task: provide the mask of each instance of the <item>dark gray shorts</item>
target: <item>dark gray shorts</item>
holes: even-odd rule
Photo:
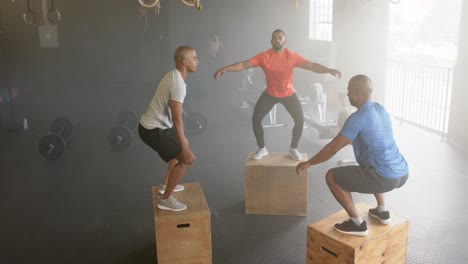
[[[343,190],[348,192],[369,193],[367,194],[384,193],[390,191],[396,188],[399,188],[405,184],[408,178],[408,175],[395,179],[389,179],[384,177],[377,173],[375,169],[371,166],[345,166],[341,167],[332,168],[332,172],[334,180]]]
[[[176,137],[175,132],[173,128],[169,129],[157,129],[159,128],[152,129],[148,129],[144,128],[141,124],[139,124],[138,131],[139,135],[143,142],[149,146],[159,154],[159,155],[166,163],[175,158],[182,152],[181,147]]]

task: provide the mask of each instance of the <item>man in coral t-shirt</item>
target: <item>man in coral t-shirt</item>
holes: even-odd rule
[[[341,72],[335,69],[330,69],[322,65],[305,60],[302,56],[284,48],[285,40],[285,33],[280,29],[276,29],[272,34],[271,44],[273,48],[263,52],[248,60],[229,65],[218,70],[214,74],[215,79],[223,75],[225,71],[232,72],[236,72],[255,67],[261,67],[265,74],[267,87],[256,103],[252,119],[253,128],[257,143],[259,148],[252,158],[257,160],[269,154],[264,143],[263,127],[261,123],[266,114],[272,109],[275,104],[280,103],[284,105],[285,109],[289,112],[293,119],[295,124],[293,130],[291,143],[289,152],[294,160],[301,160],[301,155],[297,148],[303,130],[304,118],[302,108],[293,86],[293,69],[297,67],[319,73],[328,73],[341,78]]]

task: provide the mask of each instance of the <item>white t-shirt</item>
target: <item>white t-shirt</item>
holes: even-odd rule
[[[172,120],[172,116],[169,105],[170,100],[176,101],[182,103],[186,95],[186,84],[181,74],[177,69],[174,69],[165,74],[165,75],[161,80],[148,108],[146,112],[141,116],[140,121],[141,125],[147,129],[161,128],[164,129],[172,128],[173,125]]]

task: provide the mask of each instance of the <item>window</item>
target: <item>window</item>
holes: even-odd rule
[[[332,41],[333,17],[333,0],[310,0],[310,4],[309,37],[311,39],[326,41]]]

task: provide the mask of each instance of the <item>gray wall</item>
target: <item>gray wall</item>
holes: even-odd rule
[[[159,33],[167,31],[167,17],[149,16],[150,25],[147,32],[143,31],[144,27],[143,20],[139,19],[138,6],[137,1],[115,0],[81,0],[79,1],[55,1],[55,7],[61,11],[62,19],[58,25],[59,48],[40,48],[39,41],[38,25],[28,25],[22,21],[22,13],[26,10],[25,1],[1,1],[0,5],[3,15],[3,26],[6,32],[2,37],[2,46],[5,56],[4,65],[7,70],[3,85],[18,85],[28,91],[30,100],[27,111],[32,120],[46,121],[59,115],[66,115],[74,119],[85,119],[96,115],[102,117],[116,112],[127,105],[132,109],[135,105],[137,94],[136,90],[142,87],[140,72],[146,59],[143,55],[145,46],[150,46],[153,57],[158,55],[154,46],[164,46],[159,39]],[[42,22],[41,1],[31,1],[31,8],[36,13],[38,22]],[[153,66],[153,72],[159,72],[156,62]],[[156,57],[153,61],[160,59]]]
[[[3,26],[6,31],[1,38],[5,59],[2,67],[8,69],[3,81],[4,85],[19,84],[29,90],[32,99],[29,106],[31,114],[46,120],[61,114],[83,119],[91,117],[106,118],[123,108],[130,108],[140,113],[145,109],[159,79],[169,68],[173,67],[172,56],[174,49],[180,45],[191,45],[197,49],[200,59],[200,72],[191,76],[188,80],[189,86],[206,87],[212,75],[206,64],[206,46],[211,32],[218,31],[228,50],[225,60],[226,64],[247,59],[271,47],[270,42],[271,32],[278,27],[286,32],[288,48],[301,54],[307,59],[341,69],[344,77],[338,80],[298,69],[295,73],[296,88],[301,89],[316,81],[323,82],[330,93],[329,99],[337,98],[330,87],[346,88],[347,81],[353,74],[366,73],[373,79],[377,88],[374,97],[380,101],[383,93],[386,55],[387,1],[363,2],[359,0],[346,1],[336,0],[335,16],[334,43],[308,40],[309,1],[299,1],[299,8],[295,10],[293,1],[274,1],[266,0],[250,1],[206,0],[202,1],[204,8],[201,12],[186,6],[181,1],[171,0],[162,1],[161,16],[156,16],[149,10],[147,31],[144,31],[144,20],[139,18],[139,6],[136,0],[82,0],[77,1],[56,1],[56,8],[62,12],[62,19],[58,25],[60,48],[44,49],[39,48],[38,25],[26,25],[20,17],[26,8],[23,1],[1,1],[0,5],[3,15]],[[227,78],[235,85],[241,85],[241,74],[233,73]],[[33,9],[41,20],[41,1],[31,1]]]
[[[200,71],[204,72],[203,62],[203,55],[210,33],[214,31],[219,32],[228,49],[227,64],[247,59],[258,53],[271,47],[269,42],[272,30],[280,28],[286,32],[287,42],[286,46],[292,50],[300,53],[307,59],[342,70],[344,76],[341,80],[300,70],[295,70],[295,84],[297,90],[307,86],[312,82],[322,82],[329,95],[330,100],[337,98],[336,87],[345,91],[348,79],[356,74],[363,73],[369,75],[374,81],[375,85],[374,100],[383,101],[387,52],[388,17],[388,1],[377,1],[365,2],[358,0],[347,1],[341,0],[335,1],[334,22],[334,43],[309,40],[309,1],[300,1],[298,10],[294,8],[292,1],[277,1],[273,4],[267,0],[250,1],[246,0],[230,1],[221,1],[207,0],[203,2],[205,8],[201,13],[193,8],[187,8],[179,1],[172,1],[169,19],[169,32],[171,32],[171,46],[175,47],[182,44],[188,44],[194,46],[202,54]],[[201,73],[202,77],[212,75]]]
[[[335,29],[334,36],[336,40],[336,57],[337,63],[343,72],[343,81],[348,82],[349,78],[357,74],[367,74],[374,82],[373,100],[384,103],[386,67],[387,54],[389,1],[372,1],[350,0],[336,0],[334,13],[335,19],[334,23]]]
[[[218,32],[226,47],[228,49],[224,63],[229,64],[248,59],[261,52],[271,48],[270,40],[272,31],[279,28],[285,31],[287,40],[286,47],[301,54],[307,59],[315,61],[324,56],[328,56],[327,51],[329,45],[319,41],[313,41],[308,39],[309,8],[308,1],[299,1],[299,8],[295,9],[292,1],[277,1],[273,2],[266,0],[260,0],[254,1],[244,0],[230,1],[206,0],[202,2],[204,8],[202,12],[198,11],[194,8],[188,8],[180,1],[170,1],[169,30],[171,34],[171,46],[175,47],[185,44],[191,45],[197,49],[200,59],[200,74],[192,76],[196,84],[200,79],[209,78],[213,73],[208,71],[206,56],[207,43],[212,32]],[[307,83],[317,79],[317,75],[299,70],[295,70],[296,87],[304,87]],[[233,82],[241,83],[241,74],[231,73],[229,77]],[[165,8],[161,11],[166,12]]]
[[[448,135],[450,141],[465,151],[468,147],[468,136],[465,134],[468,129],[468,120],[467,116],[468,110],[466,101],[468,97],[468,90],[467,88],[468,78],[467,74],[468,68],[468,4],[465,0],[462,4],[459,39],[458,54],[457,63],[454,70],[454,83],[452,95]]]

